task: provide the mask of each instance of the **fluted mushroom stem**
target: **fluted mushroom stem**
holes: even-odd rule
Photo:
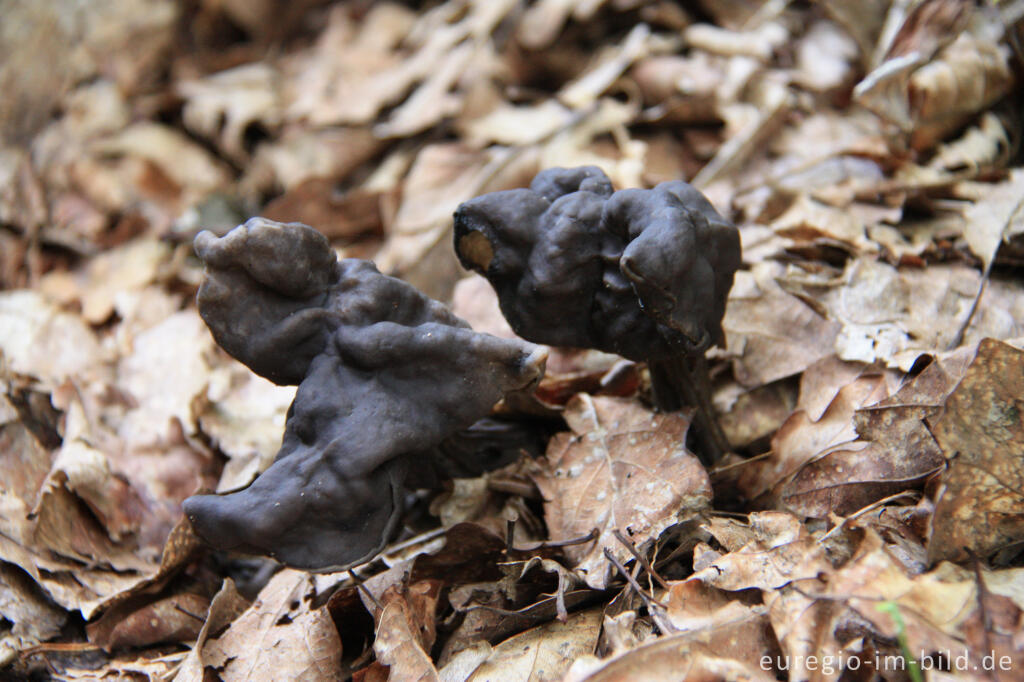
[[[693,436],[698,455],[705,465],[713,466],[732,448],[718,422],[711,398],[711,384],[707,361],[703,355],[680,356],[649,362],[654,403],[661,411],[673,411],[685,407],[695,407]]]

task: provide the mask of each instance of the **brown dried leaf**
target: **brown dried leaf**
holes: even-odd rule
[[[819,238],[825,238],[839,242],[858,252],[869,253],[875,250],[874,245],[866,238],[864,222],[854,213],[848,210],[835,208],[814,200],[806,194],[800,194],[788,209],[771,223],[772,228],[779,234],[797,241],[813,241]]]
[[[723,658],[736,659],[754,667],[761,657],[775,648],[766,611],[763,605],[753,605],[737,599],[717,588],[708,586],[698,578],[671,583],[668,591],[665,618],[675,632],[689,633],[691,641],[700,643]]]
[[[241,488],[250,482],[271,463],[281,444],[287,411],[295,395],[295,387],[279,386],[255,374],[236,361],[230,360],[212,370],[208,377],[209,384],[203,405],[197,416],[200,431],[211,439],[212,444],[229,458],[221,474],[216,491],[221,492]]]
[[[107,321],[117,308],[120,302],[155,282],[171,256],[171,250],[167,244],[154,239],[139,239],[102,253],[89,260],[87,267],[71,273],[59,271],[50,274],[41,281],[40,286],[44,292],[51,292],[64,304],[79,300],[82,310],[82,316],[89,324],[98,325]]]
[[[8,666],[20,651],[46,640],[56,637],[60,632],[66,620],[66,612],[52,604],[32,581],[23,573],[5,563],[0,568],[0,616],[6,621],[0,629],[0,666]]]
[[[797,391],[793,381],[780,380],[745,392],[737,384],[730,392],[720,391],[716,394],[716,406],[719,414],[718,419],[729,443],[735,448],[744,448],[773,434],[791,414],[796,406]]]
[[[201,654],[206,665],[214,667],[223,678],[235,680],[263,680],[269,670],[276,676],[289,679],[314,681],[341,678],[341,642],[333,620],[326,607],[312,608],[309,602],[314,595],[309,574],[285,568],[272,578],[249,609],[236,619],[222,636],[207,642]]]
[[[724,532],[750,538],[740,547],[728,552],[694,573],[692,579],[722,590],[735,591],[756,588],[763,590],[777,589],[791,583],[816,579],[820,574],[828,572],[831,567],[824,547],[813,538],[795,516],[779,512],[750,513],[750,527],[726,528],[711,526],[710,531],[721,541],[720,535]]]
[[[455,314],[469,323],[474,330],[502,338],[516,338],[515,334],[501,312],[497,296],[490,284],[481,274],[473,273],[458,282],[454,288],[451,307]],[[549,368],[552,361],[549,356]]]
[[[229,174],[224,164],[197,144],[192,142],[182,133],[168,126],[150,122],[139,122],[128,126],[111,137],[97,140],[91,146],[91,150],[97,157],[110,156],[122,156],[149,162],[173,183],[196,199],[227,184]]]
[[[70,377],[87,375],[102,362],[102,353],[95,335],[77,316],[62,312],[42,295],[30,290],[0,292],[0,346],[6,371],[37,377],[42,383],[44,388],[53,389]]]
[[[940,563],[933,572],[911,575],[893,556],[890,549],[875,532],[868,531],[854,557],[828,579],[828,599],[839,599],[854,610],[862,622],[868,625],[874,638],[881,641],[890,640],[901,630],[905,633],[910,651],[915,655],[941,651],[952,660],[961,656],[980,666],[979,656],[992,653],[992,648],[973,646],[982,626],[990,630],[991,641],[1005,647],[1007,630],[982,625],[985,614],[980,609],[978,574],[948,563]],[[983,597],[986,609],[1002,615],[1010,614],[1015,628],[1019,622],[1024,590],[1024,573],[1019,568],[1000,571],[979,571],[987,592]],[[893,602],[905,624],[899,626],[892,617],[877,607],[881,601]],[[1019,645],[1014,655],[1019,657]]]
[[[816,594],[824,588],[823,580],[809,580],[801,582],[799,586],[785,586],[779,589],[764,592],[763,597],[775,636],[782,650],[783,657],[778,657],[771,661],[776,669],[786,668],[790,680],[821,682],[838,678],[841,666],[820,664],[829,655],[832,661],[841,661],[842,648],[835,634],[837,618],[846,610],[835,602],[816,599],[808,594]]]
[[[743,680],[751,682],[773,682],[776,677],[756,665],[721,656],[711,648],[695,640],[689,632],[659,638],[630,651],[606,663],[594,659],[581,661],[581,665],[575,665],[565,678],[567,682],[643,682],[654,679],[674,680],[680,682],[705,682],[713,680]]]
[[[828,20],[819,20],[810,27],[797,45],[797,70],[794,75],[796,82],[805,88],[815,92],[827,92],[847,85],[854,76],[854,63],[858,56],[858,47],[852,38],[837,25]]]
[[[481,183],[486,181],[485,171],[491,158],[490,154],[469,149],[456,143],[429,145],[419,152],[404,182],[402,202],[388,230],[390,238],[376,260],[383,272],[400,271],[411,267],[423,257],[424,253],[447,234],[451,227],[453,213],[459,204],[481,190]]]
[[[125,647],[140,648],[159,643],[177,643],[194,640],[199,633],[206,617],[210,602],[206,597],[191,593],[183,593],[161,599],[132,610],[112,609],[86,628],[89,641],[108,651]]]
[[[383,143],[366,127],[347,127],[318,129],[290,128],[279,137],[258,147],[242,181],[239,186],[247,193],[270,192],[279,188],[290,189],[311,178],[323,178],[342,179],[379,152]]]
[[[1010,177],[1003,182],[985,187],[982,194],[976,200],[963,214],[967,224],[964,236],[971,249],[982,261],[983,267],[987,270],[994,259],[1000,244],[1011,237],[1024,232],[1024,171],[1017,169],[1010,172]]]
[[[685,449],[685,436],[691,420],[679,414],[654,414],[632,400],[579,395],[568,403],[564,415],[573,432],[558,434],[550,441],[547,456],[532,477],[545,499],[545,515],[551,540],[559,541],[582,537],[595,529],[600,533],[596,542],[566,548],[566,553],[589,586],[603,590],[611,579],[612,564],[603,554],[607,549],[622,562],[632,555],[613,535],[617,529],[641,549],[650,545],[666,528],[706,509],[711,499],[710,480],[697,459]]]
[[[381,597],[382,610],[377,617],[377,631],[373,647],[379,662],[390,667],[391,679],[430,681],[439,679],[429,652],[436,636],[435,612],[442,582],[437,580],[423,580],[407,586],[400,584],[389,588]]]
[[[512,105],[504,102],[486,114],[467,122],[465,134],[467,143],[475,147],[483,147],[490,143],[524,146],[537,143],[569,124],[573,116],[572,111],[555,100],[544,100],[538,104],[528,105]]]
[[[828,318],[842,325],[834,345],[839,358],[866,362],[880,361],[908,371],[921,354],[948,350],[967,320],[981,283],[981,276],[976,269],[961,265],[933,264],[926,268],[897,268],[865,256],[849,262],[841,279],[817,282],[793,278],[783,282],[786,289],[827,309]],[[972,344],[987,336],[998,338],[1014,338],[1024,335],[1024,303],[1019,296],[1014,296],[994,277],[989,283],[961,343]]]
[[[256,122],[271,132],[282,120],[279,74],[266,63],[252,63],[230,69],[196,80],[178,82],[176,89],[185,102],[182,112],[183,122],[189,130],[215,143],[224,155],[240,163],[246,162],[249,156],[243,140],[247,128]]]
[[[226,577],[220,589],[210,602],[205,619],[192,647],[174,678],[175,682],[202,682],[204,674],[202,651],[208,638],[219,634],[229,624],[249,607],[249,602],[239,594],[232,579]]]
[[[812,419],[803,411],[797,411],[781,426],[772,440],[772,453],[770,457],[750,464],[740,474],[739,484],[750,499],[756,499],[788,481],[809,463],[839,449],[863,450],[867,443],[854,443],[857,439],[853,419],[856,409],[876,402],[887,396],[887,387],[883,377],[877,374],[870,374],[861,377],[840,389],[819,419]]]
[[[716,54],[731,57],[737,56],[754,58],[762,62],[768,62],[776,50],[787,42],[790,37],[788,30],[782,23],[772,21],[762,23],[754,29],[746,31],[731,30],[708,24],[693,24],[684,30],[684,38],[690,47]]]
[[[944,135],[959,126],[967,117],[991,104],[1009,91],[1014,79],[1008,62],[1008,50],[999,44],[1003,29],[997,15],[967,7],[961,0],[933,0],[921,4],[902,27],[885,60],[857,85],[853,95],[859,103],[899,126],[904,132],[914,132],[913,147],[924,150]]]
[[[646,24],[639,23],[625,37],[620,45],[605,50],[595,59],[595,63],[577,78],[565,86],[558,95],[559,101],[574,109],[580,109],[591,105],[635,62],[649,55],[654,46],[650,29]]]
[[[405,76],[399,68],[403,60],[396,48],[408,35],[417,20],[414,12],[395,3],[376,3],[360,23],[354,20],[348,7],[338,6],[328,16],[327,25],[312,49],[296,58],[286,80],[292,87],[289,96],[288,117],[293,120],[304,119],[315,126],[334,124],[363,124],[371,122],[382,107],[399,98],[409,87],[414,75]]]
[[[352,239],[378,233],[382,230],[382,218],[381,211],[382,193],[359,188],[343,192],[339,190],[337,182],[331,179],[312,177],[292,187],[286,192],[266,205],[261,212],[262,217],[281,222],[300,222],[314,226],[329,239]]]
[[[466,678],[467,682],[482,682],[486,680],[500,682],[526,679],[541,682],[561,680],[573,661],[578,657],[593,653],[597,643],[603,617],[602,608],[594,608],[571,615],[566,623],[556,621],[538,626],[508,639],[494,647],[489,656]]]
[[[723,325],[730,353],[734,354],[733,371],[740,384],[746,387],[753,388],[803,371],[817,360],[832,354],[839,326],[820,315],[813,308],[782,290],[774,279],[782,273],[779,266],[767,263],[758,263],[749,271],[739,271],[730,294]]]
[[[1020,461],[1024,440],[1020,411],[1020,396],[1024,394],[1024,352],[993,339],[985,339],[979,345],[977,354],[960,383],[947,400],[941,415],[930,421],[930,429],[949,463],[949,469],[942,475],[928,547],[929,561],[945,559],[964,560],[972,553],[986,557],[1000,549],[1024,539],[1024,481]]]

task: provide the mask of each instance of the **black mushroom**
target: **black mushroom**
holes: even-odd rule
[[[254,218],[219,239],[208,231],[197,235],[194,248],[207,269],[198,296],[199,312],[222,347],[254,371],[279,384],[299,384],[288,414],[282,445],[272,465],[244,489],[221,495],[197,495],[185,500],[185,512],[198,534],[216,548],[269,555],[288,565],[309,570],[337,570],[372,557],[391,539],[401,517],[404,480],[443,440],[485,416],[506,393],[533,385],[542,373],[546,354],[539,346],[477,333],[443,306],[402,281],[380,273],[372,263],[355,259],[338,259],[325,238],[310,226]]]
[[[710,345],[724,343],[722,324],[727,296],[741,262],[740,238],[736,227],[720,215],[700,192],[682,181],[662,183],[650,190],[632,189],[614,191],[608,177],[597,167],[547,169],[536,176],[529,188],[490,193],[463,203],[455,213],[455,248],[463,266],[485,275],[496,291],[503,314],[517,334],[532,341],[551,345],[596,348],[650,364],[657,404],[664,409],[675,409],[685,402],[703,409],[697,418],[711,442],[712,458],[728,446],[711,415],[703,353]]]

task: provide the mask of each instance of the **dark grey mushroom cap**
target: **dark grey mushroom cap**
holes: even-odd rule
[[[476,333],[444,307],[402,281],[380,274],[372,264],[356,260],[337,260],[324,239],[308,226],[255,220],[218,239],[206,233],[197,237],[197,251],[207,263],[207,276],[198,295],[201,314],[223,348],[257,372],[280,383],[300,384],[288,416],[282,446],[272,465],[245,489],[222,495],[196,495],[185,501],[185,511],[197,533],[217,548],[270,555],[291,566],[313,570],[336,570],[371,557],[392,537],[401,515],[402,485],[409,468],[425,465],[415,458],[487,414],[506,393],[533,385],[543,372],[546,351],[532,344]],[[295,261],[300,267],[269,266],[252,254]]]
[[[595,166],[571,169],[551,168],[537,175],[529,189],[486,194],[461,204],[455,215],[455,247],[462,264],[485,275],[494,287],[503,313],[514,330],[525,339],[552,345],[598,348],[636,360],[650,360],[678,354],[698,353],[724,340],[721,323],[734,274],[741,264],[739,233],[696,189],[683,182],[665,182],[650,190],[631,189],[614,192],[607,176]]]

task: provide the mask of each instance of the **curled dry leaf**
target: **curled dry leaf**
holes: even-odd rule
[[[740,384],[752,388],[801,372],[818,360],[831,355],[839,327],[798,298],[787,293],[777,284],[776,279],[782,272],[781,265],[770,263],[759,263],[749,271],[739,270],[730,296],[723,321],[729,351],[734,356],[733,371]]]
[[[257,679],[267,671],[288,679],[313,681],[341,678],[341,642],[332,617],[325,606],[314,608],[309,601],[316,596],[308,574],[286,568],[274,576],[247,610],[239,616],[221,636],[207,641],[202,650],[202,659],[207,666],[212,666],[223,679]]]
[[[590,105],[623,73],[635,62],[647,56],[652,49],[652,40],[650,28],[645,24],[636,25],[623,40],[621,44],[611,49],[607,50],[596,59],[594,64],[576,79],[564,87],[558,95],[559,100],[571,108],[579,109]]]
[[[397,74],[402,59],[396,48],[407,36],[417,18],[411,11],[395,3],[375,3],[372,10],[358,24],[347,7],[339,6],[329,13],[326,27],[313,47],[306,52],[298,55],[289,66],[286,83],[291,85],[287,115],[292,119],[305,119],[315,126],[334,124],[363,124],[371,122],[381,108],[402,94],[409,84]]]
[[[731,522],[711,524],[708,530],[727,548],[743,541],[742,545],[717,558],[695,573],[692,579],[722,590],[735,591],[753,588],[764,590],[776,589],[795,582],[815,579],[830,568],[825,548],[813,538],[795,516],[779,512],[751,513],[749,526]]]
[[[210,602],[205,596],[186,592],[161,599],[130,611],[114,609],[107,612],[97,621],[86,627],[89,641],[108,651],[129,647],[139,648],[158,643],[179,643],[194,640],[198,635],[205,621]]]
[[[963,8],[965,3],[944,1],[924,3],[921,8],[901,30],[886,59],[857,85],[853,95],[857,101],[908,133],[914,133],[913,146],[918,149],[930,148],[935,141],[962,124],[970,115],[983,109],[1010,91],[1015,80],[1009,64],[1009,50],[999,42],[1004,30],[997,13]],[[952,14],[940,10],[944,6],[955,7]]]
[[[281,122],[281,105],[277,72],[265,63],[253,63],[222,71],[198,80],[181,82],[178,86],[178,92],[186,100],[181,114],[186,127],[216,144],[224,155],[240,163],[249,159],[243,138],[249,125],[259,123],[269,132]]]
[[[709,477],[695,456],[686,451],[685,438],[691,420],[680,414],[654,414],[630,399],[595,397],[581,393],[567,404],[564,415],[572,431],[556,435],[550,443],[547,455],[532,476],[545,499],[545,515],[551,540],[559,541],[582,537],[597,528],[599,535],[595,542],[565,548],[567,554],[588,585],[603,590],[612,578],[612,563],[603,555],[606,548],[623,563],[632,555],[614,536],[616,530],[628,536],[641,550],[650,546],[666,528],[706,510],[712,497]]]
[[[493,647],[487,658],[466,678],[467,682],[483,682],[489,680],[534,680],[541,682],[561,680],[575,658],[592,654],[597,644],[603,616],[601,607],[571,614],[566,623],[555,621],[532,628]]]
[[[963,560],[974,554],[987,557],[1003,548],[1020,543],[1024,538],[1024,478],[1020,461],[1024,442],[1020,409],[1024,386],[1024,352],[995,340],[988,339],[979,343],[977,356],[968,368],[962,380],[946,401],[942,414],[929,421],[930,429],[948,461],[948,469],[942,476],[928,546],[928,558],[934,562],[942,559]]]
[[[252,373],[240,363],[230,361],[219,365],[210,373],[208,390],[197,416],[200,432],[210,438],[213,445],[228,458],[217,485],[218,492],[236,489],[247,484],[269,465],[280,446],[288,408],[295,396],[295,387],[277,385]]]
[[[774,675],[760,668],[757,664],[744,662],[721,655],[711,647],[696,641],[690,633],[682,633],[658,638],[605,663],[596,660],[584,661],[582,666],[574,666],[565,679],[571,682],[641,682],[654,679],[669,679],[681,682],[704,682],[708,680],[743,680],[753,682],[771,682],[776,679]]]
[[[208,638],[221,634],[222,630],[249,607],[248,601],[239,594],[232,579],[226,577],[220,589],[211,600],[200,630],[193,645],[174,678],[175,682],[202,682],[204,674],[204,665],[202,652]]]
[[[0,667],[6,666],[13,661],[18,652],[41,642],[51,639],[59,634],[66,620],[66,613],[50,602],[30,578],[10,565],[4,564],[0,569],[0,615],[6,622],[0,630]],[[5,439],[0,431],[0,444]]]
[[[442,583],[437,580],[423,580],[410,585],[399,584],[388,588],[380,598],[382,610],[377,616],[377,629],[373,647],[379,662],[389,667],[391,679],[416,680],[422,682],[437,681],[439,677],[429,654],[436,636],[435,612]]]
[[[763,605],[750,604],[734,598],[724,591],[707,585],[697,578],[673,583],[668,590],[665,620],[671,626],[672,632],[663,634],[687,633],[693,643],[699,643],[718,656],[743,662],[752,666],[757,665],[760,657],[776,649],[767,614]]]
[[[965,654],[969,660],[991,653],[991,649],[970,647],[967,640],[970,632],[981,625],[986,616],[981,604],[993,610],[1010,610],[1015,623],[1020,623],[1024,578],[1020,569],[979,572],[986,594],[979,597],[979,575],[946,562],[927,573],[912,575],[890,553],[889,548],[874,531],[868,531],[853,558],[828,579],[827,598],[836,598],[855,611],[862,625],[867,624],[870,635],[879,643],[893,639],[902,631],[912,655],[942,651],[952,659]],[[878,608],[880,602],[892,602],[903,623],[898,623],[890,613]],[[993,640],[999,640],[1000,630],[990,629]],[[1009,602],[996,607],[999,597],[1007,598]]]
[[[0,291],[0,342],[5,370],[38,378],[45,388],[53,389],[70,377],[87,375],[100,365],[103,357],[99,343],[94,333],[79,317],[62,311],[45,297],[30,290]]]
[[[775,486],[788,480],[809,463],[840,447],[863,449],[864,443],[852,445],[857,438],[853,420],[854,412],[861,406],[874,403],[886,396],[885,381],[878,375],[867,375],[841,388],[820,418],[815,420],[802,411],[795,412],[780,428],[772,440],[772,455],[767,459],[750,464],[741,475],[740,485],[750,499],[756,499],[772,490]]]
[[[983,193],[966,210],[964,216],[967,223],[964,236],[971,249],[981,260],[986,271],[990,267],[1002,242],[1024,232],[1024,171],[1019,169],[1012,171],[1008,179],[1000,183],[979,188]]]
[[[289,190],[312,178],[344,178],[360,165],[379,152],[383,144],[367,128],[340,128],[311,129],[295,128],[288,129],[276,140],[262,144],[257,148],[253,159],[248,165],[240,187],[245,193],[270,192],[275,191],[280,187]],[[297,218],[290,215],[289,220]]]
[[[139,239],[102,253],[90,260],[85,268],[71,273],[60,271],[47,275],[41,283],[42,291],[51,293],[64,304],[76,301],[80,303],[83,317],[90,324],[99,325],[107,321],[117,308],[119,302],[155,282],[171,256],[171,250],[168,245],[155,239]]]
[[[956,345],[975,343],[984,337],[1013,338],[1024,335],[1024,301],[1008,295],[997,278],[991,279],[972,317],[971,311],[983,280],[977,270],[963,265],[933,264],[926,268],[894,267],[870,257],[862,257],[848,262],[841,279],[826,278],[818,281],[806,276],[787,278],[782,282],[787,290],[814,304],[841,326],[833,346],[840,359],[870,362],[880,361],[891,367],[909,370],[922,353],[947,350]],[[955,343],[966,326],[960,344]]]

